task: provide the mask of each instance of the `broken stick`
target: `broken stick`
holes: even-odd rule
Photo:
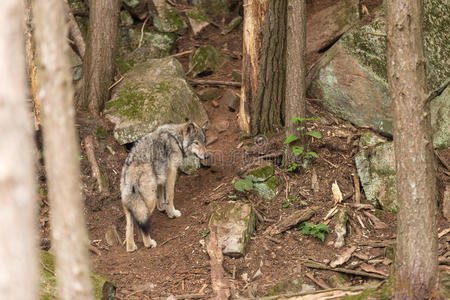
[[[316,262],[311,260],[307,260],[303,265],[310,268],[320,269],[325,270],[329,270],[337,272],[343,273],[360,276],[369,277],[379,279],[386,279],[386,276],[378,275],[379,274],[374,274],[362,271],[354,270],[343,268],[333,268],[321,263]]]
[[[98,185],[98,189],[100,193],[103,193],[105,190],[101,176],[100,170],[95,157],[93,140],[91,136],[86,136],[84,140],[85,151],[89,162],[91,166],[92,175],[96,180]]]
[[[224,271],[222,264],[223,262],[223,256],[222,249],[218,246],[218,242],[216,236],[216,228],[211,228],[209,238],[207,245],[207,251],[210,258],[211,272],[211,276],[212,288],[216,295],[213,299],[220,300],[226,300],[230,298],[229,282],[223,277]]]

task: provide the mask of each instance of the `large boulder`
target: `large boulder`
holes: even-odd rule
[[[328,50],[318,66],[309,90],[311,96],[321,99],[324,107],[339,117],[361,126],[369,126],[379,129],[382,133],[392,134],[392,127],[391,102],[387,79],[385,21],[384,7],[382,6],[376,11],[376,17],[370,24],[357,28],[347,33],[332,47]],[[450,25],[450,17],[449,8],[446,0],[424,0],[424,31],[425,53],[427,61],[427,83],[430,92],[438,90],[450,75],[450,66],[448,58],[450,54],[450,33],[448,29]],[[438,102],[434,99],[431,103],[431,111],[438,111],[432,107]],[[447,104],[450,100],[447,93],[444,100]]]
[[[397,208],[396,170],[395,167],[395,155],[393,142],[389,142],[382,138],[370,133],[368,133],[361,136],[360,141],[360,146],[361,150],[355,155],[355,162],[360,181],[367,199],[369,201],[376,206],[389,211]]]
[[[120,144],[132,143],[160,125],[168,123],[182,123],[188,120],[202,124],[209,119],[197,96],[186,80],[183,68],[175,58],[167,57],[168,58],[154,59],[136,65],[124,75],[124,79],[113,91],[111,99],[106,105],[105,113],[107,118],[115,124],[114,136]]]

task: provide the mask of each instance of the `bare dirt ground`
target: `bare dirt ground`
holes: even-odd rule
[[[233,281],[235,295],[247,297],[259,297],[265,295],[275,283],[286,280],[298,280],[315,285],[307,275],[326,281],[333,276],[339,276],[350,286],[369,281],[367,277],[347,275],[325,270],[314,270],[303,265],[307,259],[321,262],[333,260],[340,251],[332,247],[336,237],[333,222],[328,224],[331,230],[324,242],[314,237],[301,235],[298,230],[293,229],[272,238],[266,236],[263,231],[275,222],[297,209],[307,206],[314,209],[315,215],[310,222],[320,223],[334,205],[331,192],[331,184],[337,181],[345,198],[344,204],[349,214],[349,231],[345,244],[356,246],[360,258],[353,257],[346,266],[354,269],[364,263],[373,266],[383,274],[389,274],[390,260],[386,258],[386,246],[395,240],[396,224],[394,212],[371,211],[388,227],[384,229],[377,229],[364,213],[351,205],[354,201],[354,191],[353,175],[356,171],[353,157],[358,149],[356,142],[359,136],[367,130],[356,128],[348,122],[337,119],[325,111],[320,104],[320,100],[308,99],[308,113],[321,119],[311,126],[323,134],[323,138],[314,142],[311,147],[319,156],[306,171],[291,174],[278,166],[279,161],[274,161],[276,173],[282,180],[277,197],[271,201],[262,200],[252,193],[240,194],[233,190],[232,180],[245,170],[257,166],[253,161],[257,156],[280,152],[282,147],[283,133],[279,133],[256,145],[252,139],[245,139],[237,124],[237,115],[217,99],[219,107],[213,107],[211,102],[202,102],[210,119],[208,138],[215,136],[219,139],[208,147],[218,158],[211,167],[202,169],[190,176],[180,175],[176,184],[175,205],[183,214],[179,219],[169,219],[165,214],[155,211],[153,216],[151,234],[159,245],[153,249],[145,249],[140,236],[136,235],[137,252],[127,254],[124,246],[107,246],[104,233],[114,225],[123,241],[125,234],[125,221],[120,202],[119,180],[121,168],[127,154],[127,149],[116,142],[112,135],[112,125],[105,121],[100,125],[83,113],[78,116],[77,122],[81,141],[88,135],[94,137],[96,158],[108,185],[109,194],[98,194],[87,159],[81,160],[83,187],[85,198],[85,213],[91,244],[98,249],[99,254],[91,253],[92,266],[95,271],[111,279],[117,286],[117,299],[152,299],[171,295],[204,294],[202,298],[207,299],[212,295],[209,258],[200,231],[208,229],[211,203],[230,200],[229,195],[240,195],[239,201],[250,202],[262,217],[257,223],[257,229],[250,240],[247,255],[241,258],[225,258],[224,266],[226,277]],[[210,75],[208,79],[231,80],[231,71],[241,69],[242,27],[228,35],[220,35],[221,28],[210,26],[197,38],[187,35],[180,38],[176,54],[203,44],[212,44],[220,49],[235,53],[218,73]],[[46,198],[42,195],[41,224],[43,238],[48,237],[48,208]],[[439,181],[441,194],[444,186],[450,184],[449,170],[439,164]],[[440,239],[440,253],[448,251],[448,241],[445,236]],[[214,126],[225,121],[230,125],[226,131],[219,133]],[[319,188],[313,191],[311,184],[313,171],[317,174]],[[319,9],[328,2],[324,0],[309,6],[310,10]],[[363,1],[370,10],[382,1]],[[438,224],[441,230],[450,226],[441,216]],[[441,151],[442,157],[450,163],[450,150]],[[282,207],[288,196],[295,196],[298,200],[289,200],[289,207]],[[258,268],[264,276],[251,280]],[[187,71],[188,57],[179,57]],[[82,153],[85,158],[84,146],[81,142]]]

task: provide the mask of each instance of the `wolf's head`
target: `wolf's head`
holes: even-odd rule
[[[207,126],[207,122],[200,127],[195,123],[186,123],[183,128],[183,147],[187,155],[193,154],[201,159],[206,159],[210,156],[207,152],[206,145],[207,141],[206,137],[205,130]]]

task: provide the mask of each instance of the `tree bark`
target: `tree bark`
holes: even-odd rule
[[[37,223],[36,216],[36,198],[33,165],[33,152],[31,115],[26,104],[26,67],[24,57],[25,50],[23,10],[23,2],[15,0],[1,0],[0,5],[0,126],[2,134],[0,141],[0,239],[2,243],[0,250],[0,265],[2,270],[0,276],[0,294],[3,299],[38,299],[37,284],[37,245],[35,239],[36,234],[35,229]]]
[[[272,1],[265,0],[261,1],[244,1],[244,19],[243,82],[240,111],[240,125],[243,130],[255,134],[273,131],[281,127],[284,121],[285,72],[286,24],[286,10],[287,0]]]
[[[394,282],[394,299],[438,299],[437,211],[436,172],[432,144],[429,104],[426,100],[427,94],[422,26],[423,18],[423,4],[421,0],[398,0],[387,2],[386,12],[387,16],[387,54],[388,76],[391,97],[393,101],[394,142],[396,161],[396,175],[399,211],[397,229],[397,243]]]
[[[61,299],[92,299],[92,288],[89,273],[87,232],[83,215],[83,207],[80,188],[79,152],[76,133],[74,124],[73,91],[69,60],[69,48],[67,41],[68,26],[65,21],[64,2],[59,0],[36,0],[34,7],[34,13],[36,25],[36,39],[39,58],[42,66],[42,80],[41,93],[43,97],[43,111],[44,155],[45,159],[51,211],[51,223],[53,244],[56,256],[56,273],[58,277],[58,294]]]
[[[76,106],[87,108],[97,116],[104,108],[104,104],[108,99],[110,95],[109,89],[114,79],[118,29],[119,17],[120,0],[90,0],[90,9],[87,50],[84,58],[83,71],[83,92],[82,103]]]
[[[85,57],[86,45],[82,34],[78,24],[74,16],[71,11],[68,1],[69,0],[64,0],[65,4],[65,11],[67,20],[69,24],[69,31],[71,38],[72,38],[79,55],[82,60]]]
[[[306,0],[288,0],[287,11],[287,32],[286,65],[286,98],[285,115],[286,137],[293,135],[300,136],[299,140],[294,143],[305,148],[306,145],[304,132],[295,130],[300,125],[291,123],[294,117],[306,118],[306,114],[306,32]],[[286,152],[284,163],[286,166],[294,162],[295,158],[290,147]]]

